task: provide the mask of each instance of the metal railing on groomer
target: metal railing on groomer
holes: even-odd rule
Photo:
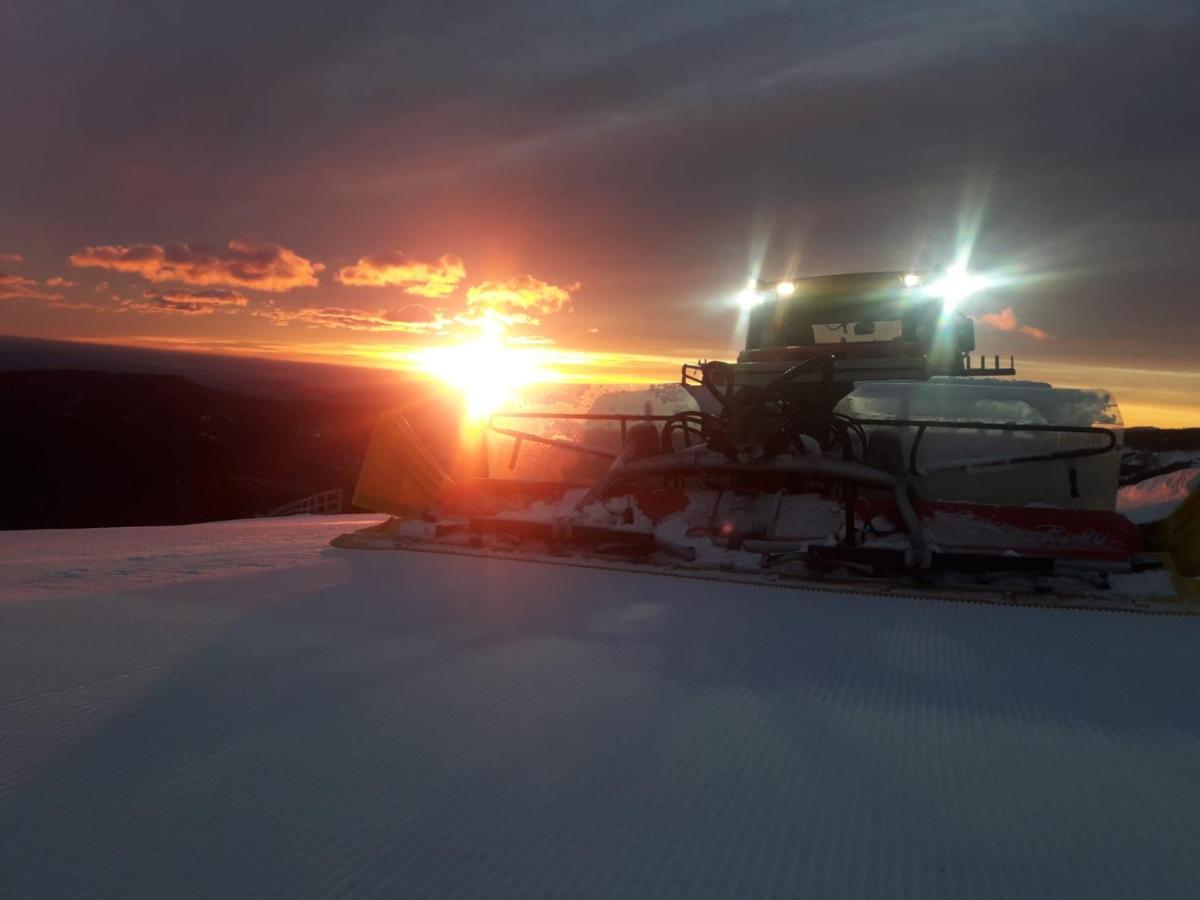
[[[616,422],[620,425],[621,445],[625,445],[629,423],[643,422],[666,422],[676,417],[669,415],[647,414],[603,414],[536,412],[500,412],[489,417],[487,427],[491,432],[512,438],[515,442],[509,464],[510,469],[515,468],[522,444],[526,441],[558,448],[567,451],[613,460],[617,458],[618,453],[576,442],[553,438],[527,431],[502,427],[495,424],[497,419],[551,420],[592,422]]]
[[[939,472],[964,471],[1041,462],[1072,460],[1105,454],[1117,449],[1116,431],[1099,426],[1075,426],[1022,423],[1001,423],[905,419],[854,419],[862,427],[916,428],[908,458],[907,473],[917,476]],[[919,453],[925,437],[930,430],[975,431],[1068,435],[1093,435],[1103,438],[1101,446],[1054,450],[1016,456],[1006,455],[923,465],[919,464]],[[676,422],[685,434],[685,445],[693,430],[699,435],[698,424],[680,420],[679,415],[558,413],[552,412],[505,412],[493,414],[488,421],[488,430],[515,440],[508,468],[515,468],[523,442],[536,443],[567,451],[613,460],[619,453],[576,442],[546,436],[524,430],[497,426],[496,419],[552,420],[619,423],[623,447],[629,424],[640,422]]]
[[[1099,426],[1074,426],[1022,423],[993,423],[973,421],[953,421],[900,419],[854,419],[862,427],[916,428],[909,454],[908,473],[915,476],[940,472],[963,471],[1040,462],[1071,460],[1108,453],[1117,447],[1116,431]],[[923,466],[918,464],[918,455],[925,435],[930,429],[1070,435],[1096,435],[1105,438],[1103,446],[1048,451],[1018,456],[1003,455],[963,461],[959,460]]]

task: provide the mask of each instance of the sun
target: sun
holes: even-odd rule
[[[449,347],[426,348],[419,356],[422,369],[453,387],[463,395],[468,419],[478,422],[496,411],[510,398],[514,390],[539,379],[542,369],[529,350],[506,345],[498,334],[493,333]]]

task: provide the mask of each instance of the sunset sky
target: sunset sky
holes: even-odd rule
[[[5,0],[0,18],[0,333],[379,365],[412,366],[426,347],[451,345],[493,327],[567,377],[673,379],[684,360],[732,356],[738,344],[736,294],[751,274],[782,278],[844,271],[943,267],[969,247],[972,269],[1004,276],[1006,283],[971,299],[982,351],[1016,355],[1019,374],[1066,385],[1111,387],[1131,424],[1200,425],[1200,10],[1186,3],[972,3],[594,2],[288,3]]]

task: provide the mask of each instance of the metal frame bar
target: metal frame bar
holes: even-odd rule
[[[855,500],[854,487],[861,486],[890,491],[910,541],[910,568],[923,568],[929,563],[923,528],[908,491],[906,480],[858,462],[819,457],[808,457],[781,464],[747,465],[729,461],[716,455],[693,449],[628,461],[613,467],[588,489],[574,507],[578,512],[607,492],[627,482],[650,476],[677,477],[712,475],[738,475],[755,471],[773,476],[790,475],[813,478],[849,488],[843,496],[847,519],[846,545],[852,547],[855,542],[853,525]]]
[[[499,412],[489,416],[486,428],[494,433],[513,438],[515,442],[508,469],[515,468],[522,442],[528,441],[558,448],[566,451],[595,456],[614,461],[619,454],[586,445],[543,436],[531,432],[500,427],[495,424],[496,419],[572,420],[579,421],[607,421],[620,423],[621,442],[624,446],[629,423],[650,421],[663,422],[673,419],[674,415],[650,414],[622,414],[558,413],[529,411],[525,412]]]
[[[859,424],[866,427],[917,428],[909,456],[908,472],[915,476],[934,471],[951,471],[998,467],[1036,462],[1078,459],[1107,453],[1117,448],[1116,431],[1098,426],[1072,426],[1014,423],[964,422],[906,419],[854,419]],[[1059,434],[1094,434],[1106,438],[1105,446],[1043,453],[993,460],[982,460],[923,471],[917,462],[920,445],[929,429],[974,430]],[[546,437],[530,432],[499,427],[493,423],[499,418],[546,420],[603,421],[620,423],[623,445],[629,422],[667,422],[676,415],[648,414],[616,414],[529,412],[501,412],[488,417],[487,429],[514,439],[515,443],[509,465],[510,470],[515,467],[522,442],[529,441],[568,451],[614,460],[618,454],[581,444]]]
[[[855,487],[862,486],[890,489],[910,540],[908,564],[915,569],[928,565],[923,529],[910,500],[905,480],[858,463],[821,458],[798,460],[781,467],[745,466],[724,460],[701,457],[695,448],[670,454],[625,462],[613,468],[588,489],[576,508],[582,509],[587,503],[623,482],[645,476],[680,477],[684,476],[733,474],[756,469],[774,474],[786,472],[820,479],[843,486],[846,518],[845,547],[854,548]],[[908,470],[914,477],[923,474],[917,460],[922,440],[930,429],[1098,435],[1106,438],[1105,446],[964,463],[926,471],[951,471],[1017,465],[1033,462],[1075,459],[1111,452],[1118,445],[1116,432],[1097,426],[1063,426],[1019,423],[957,422],[905,419],[855,419],[863,427],[917,428],[909,455]],[[495,425],[495,419],[567,420],[620,423],[623,442],[629,422],[667,422],[677,415],[515,412],[495,414],[488,419],[487,429],[515,439],[509,467],[514,469],[523,441],[530,441],[572,452],[618,461],[620,455],[596,448]]]
[[[918,476],[924,473],[999,467],[1036,462],[1067,460],[1102,455],[1117,448],[1116,431],[1098,426],[1073,426],[1009,423],[963,422],[946,422],[934,420],[890,419],[855,419],[860,425],[870,427],[886,426],[916,428],[917,432],[909,456],[909,474]],[[1104,447],[1085,448],[1050,452],[993,460],[984,460],[930,469],[923,469],[917,465],[917,456],[922,441],[927,431],[933,427],[950,430],[982,430],[1060,434],[1093,434],[1105,437],[1108,441]]]

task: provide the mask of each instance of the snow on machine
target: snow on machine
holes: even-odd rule
[[[1200,571],[1200,500],[1191,496],[1169,521],[1142,527],[1115,511],[1121,468],[1123,427],[1119,409],[1108,393],[1015,380],[1014,362],[975,356],[974,321],[955,309],[955,295],[913,273],[887,271],[757,283],[750,299],[746,344],[735,362],[707,361],[682,366],[680,383],[628,389],[563,384],[542,392],[537,408],[522,398],[489,417],[472,440],[471,474],[451,477],[399,414],[384,415],[368,449],[354,504],[394,516],[382,525],[336,539],[335,546],[489,554],[698,577],[978,600],[1190,612]]]

